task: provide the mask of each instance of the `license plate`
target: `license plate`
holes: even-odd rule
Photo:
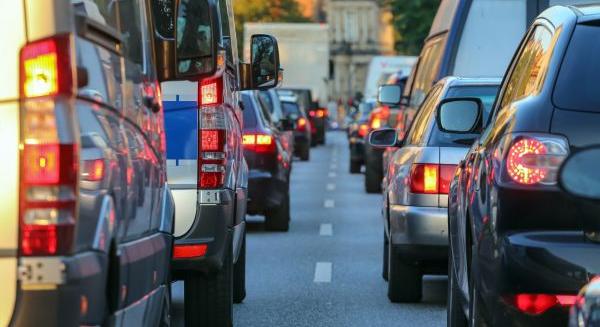
[[[220,195],[219,191],[203,190],[205,191],[201,191],[200,196],[200,202],[204,204],[219,204],[220,202]]]

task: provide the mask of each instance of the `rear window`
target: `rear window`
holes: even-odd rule
[[[482,100],[484,106],[483,119],[484,123],[488,119],[491,109],[497,95],[499,87],[497,86],[456,86],[449,89],[444,99],[452,98],[467,97],[476,97]],[[433,146],[448,147],[465,146],[470,145],[474,139],[478,137],[478,134],[462,134],[444,133],[437,128],[437,124],[435,120],[435,115],[432,115],[433,126],[428,145]]]
[[[594,26],[579,25],[576,28],[565,56],[559,73],[553,96],[553,102],[557,107],[568,110],[600,112],[600,98],[598,90],[598,86],[600,83],[600,27]]]
[[[299,119],[302,115],[299,106],[297,103],[289,102],[282,102],[282,108],[285,116],[289,116],[294,119]]]
[[[242,102],[244,107],[243,114],[244,124],[244,128],[253,128],[257,127],[257,116],[256,118],[257,113],[256,112],[250,95],[244,94],[242,96]]]

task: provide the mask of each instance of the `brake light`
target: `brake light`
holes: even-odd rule
[[[199,94],[200,100],[199,102],[201,106],[210,106],[219,105],[223,103],[223,76],[218,76],[220,77],[206,79],[202,80],[199,84]]]
[[[201,157],[199,159],[199,179],[198,186],[203,189],[218,188],[222,186],[224,181],[226,156],[225,154],[226,138],[226,133],[225,129],[200,129],[199,134],[200,139],[199,146],[199,152]]]
[[[512,305],[520,311],[532,315],[538,315],[543,313],[553,307],[558,306],[566,307],[574,305],[576,301],[576,295],[565,295],[543,294],[517,294],[510,296],[505,296],[505,301]]]
[[[97,159],[95,160],[87,160],[83,162],[82,173],[82,178],[87,181],[97,182],[103,179],[105,167],[105,163],[103,159]]]
[[[370,127],[372,130],[377,129],[378,129],[382,126],[382,122],[380,117],[375,115],[371,121]]]
[[[429,194],[448,194],[450,183],[456,169],[456,165],[421,164],[412,164],[410,175],[410,189],[412,193]]]
[[[309,114],[311,117],[324,118],[326,115],[326,111],[323,109],[319,109],[311,111],[310,110]]]
[[[173,259],[181,259],[198,257],[202,257],[206,255],[207,251],[207,244],[187,244],[183,245],[175,245],[173,249]]]
[[[260,153],[270,153],[275,152],[276,146],[273,138],[271,135],[263,134],[245,134],[243,137],[243,144],[246,149],[252,151]]]
[[[27,256],[62,255],[69,253],[73,245],[75,225],[78,186],[78,159],[79,149],[75,142],[75,130],[68,119],[58,120],[57,115],[68,117],[73,113],[69,102],[58,96],[72,94],[73,90],[74,69],[71,60],[71,44],[69,35],[61,35],[28,44],[21,51],[20,66],[21,112],[20,209],[20,255]]]
[[[297,119],[297,130],[300,131],[305,131],[308,123],[306,119],[302,117]]]
[[[520,185],[534,185],[539,184],[552,185],[557,183],[557,173],[560,166],[569,153],[567,141],[563,137],[550,135],[546,136],[538,135],[517,135],[511,143],[506,153],[504,167],[506,172],[507,180]]]
[[[358,131],[358,135],[361,137],[365,137],[369,132],[369,125],[365,124],[361,124],[359,127]]]
[[[21,50],[20,64],[21,62],[21,96],[28,98],[46,96],[50,96],[60,94],[71,93],[73,88],[73,71],[69,68],[71,67],[70,58],[70,35],[61,35],[28,44]]]

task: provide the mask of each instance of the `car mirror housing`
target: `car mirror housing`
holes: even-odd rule
[[[241,80],[242,82],[241,89],[246,90],[253,89],[264,90],[272,88],[277,86],[283,78],[283,74],[280,65],[279,51],[277,41],[273,36],[264,34],[256,34],[251,37],[251,56],[249,64],[243,64],[243,68],[240,72],[242,76]]]
[[[451,98],[449,99],[442,100],[437,109],[436,117],[438,128],[442,131],[447,133],[464,134],[469,134],[481,132],[482,120],[483,106],[482,101],[478,98]]]
[[[369,135],[368,139],[370,144],[375,147],[381,147],[381,148],[398,146],[399,142],[398,132],[394,129],[390,128],[386,128],[384,129],[380,129],[372,131]]]
[[[401,86],[392,84],[390,85],[383,85],[379,87],[378,100],[381,104],[393,106],[400,105],[402,98],[402,90]]]
[[[598,162],[600,162],[600,147],[596,146],[582,150],[573,154],[566,159],[559,171],[559,175],[558,179],[560,188],[567,193],[579,198],[595,201],[600,201],[600,170],[597,169]]]

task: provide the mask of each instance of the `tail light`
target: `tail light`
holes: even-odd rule
[[[306,131],[307,126],[308,122],[305,118],[302,117],[297,120],[297,125],[296,129],[299,131],[303,132]]]
[[[553,185],[557,183],[557,174],[561,164],[565,160],[569,153],[568,141],[563,137],[551,135],[525,134],[507,136],[495,153],[495,159],[503,167],[502,181],[518,185],[530,186],[535,185]]]
[[[189,258],[204,257],[207,252],[207,244],[186,244],[182,245],[175,245],[173,248],[173,259],[184,259]]]
[[[309,115],[311,116],[311,117],[322,118],[326,117],[326,110],[324,109],[318,109],[316,110],[310,111]]]
[[[427,194],[449,194],[449,186],[457,166],[453,165],[425,164],[412,164],[410,175],[410,190],[412,193]]]
[[[274,153],[276,149],[276,145],[274,139],[271,135],[263,134],[244,134],[243,137],[243,145],[245,149],[255,152],[260,153]]]
[[[71,122],[73,113],[70,103],[61,95],[73,95],[74,70],[71,59],[71,37],[66,34],[27,44],[22,50],[20,58],[21,118],[20,202],[20,254],[24,256],[62,255],[70,253],[73,245],[76,220],[79,148],[75,140],[75,130]],[[60,116],[66,119],[56,119]]]
[[[360,124],[358,129],[358,133],[359,137],[365,137],[369,132],[369,125],[365,124]]]
[[[556,306],[568,307],[574,305],[577,297],[574,295],[565,295],[543,294],[518,294],[504,297],[505,301],[512,305],[520,311],[527,314],[534,315],[539,315]]]
[[[378,116],[374,116],[370,123],[370,127],[372,131],[373,130],[381,128],[382,124],[381,118]]]

